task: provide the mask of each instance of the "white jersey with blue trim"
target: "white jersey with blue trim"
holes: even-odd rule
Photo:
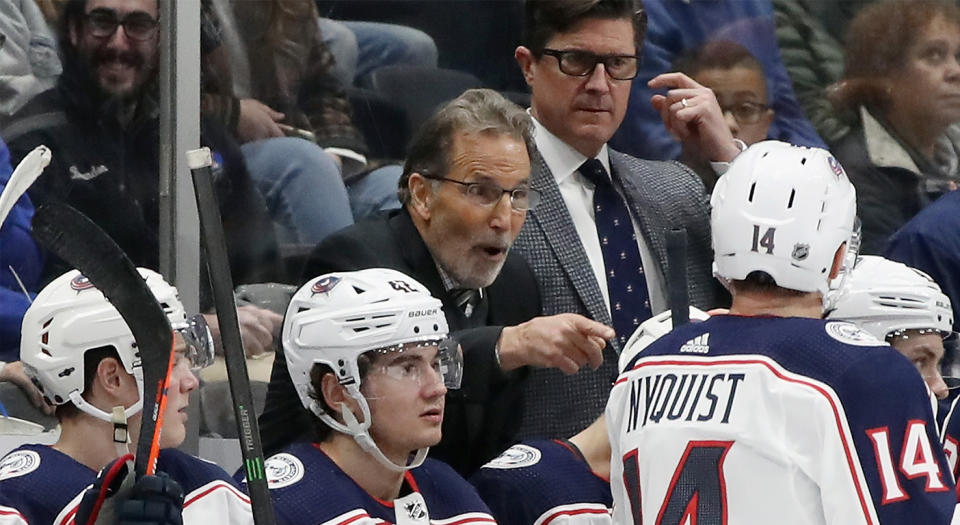
[[[64,453],[45,445],[23,445],[0,459],[0,525],[27,523],[34,525],[68,525],[73,524],[82,493],[96,481],[97,473]],[[174,449],[163,449],[158,456],[158,471],[164,472],[180,484],[184,491],[183,524],[188,525],[209,525],[213,523],[253,524],[249,499],[226,472],[217,465]]]
[[[853,525],[858,524],[949,524],[955,506],[954,483],[938,440],[936,425],[922,378],[904,356],[849,323],[798,318],[716,316],[706,321],[682,326],[652,343],[627,366],[613,388],[606,412],[612,448],[611,485],[614,498],[614,522],[641,524],[752,523]]]
[[[496,522],[474,488],[446,464],[427,458],[422,465],[404,473],[404,484],[409,490],[402,496],[392,501],[384,501],[369,494],[360,487],[314,443],[297,443],[266,459],[265,468],[278,525],[364,525],[387,524],[410,525],[489,525]],[[243,481],[243,469],[234,474],[237,479]]]
[[[567,440],[534,440],[517,443],[483,466],[470,480],[489,507],[500,525],[610,525],[612,501],[609,480],[594,473],[577,447]]]

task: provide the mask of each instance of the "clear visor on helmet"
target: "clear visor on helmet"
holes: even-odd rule
[[[949,389],[953,389],[960,388],[960,334],[954,331],[946,332],[943,340],[944,348],[944,356],[939,368],[943,379]]]
[[[914,364],[925,381],[932,391],[940,397],[945,394],[945,390],[960,387],[960,335],[952,331],[946,332],[932,329],[909,329],[899,330],[887,336],[887,341]]]
[[[396,380],[414,384],[420,387],[440,382],[449,389],[456,389],[460,387],[463,371],[463,359],[462,350],[457,341],[451,338],[445,338],[399,344],[372,350],[368,352],[375,354],[369,373],[378,373]]]
[[[188,318],[186,326],[174,330],[182,337],[184,345],[183,356],[189,362],[191,370],[198,370],[206,367],[214,362],[214,347],[213,338],[204,317],[199,313]]]

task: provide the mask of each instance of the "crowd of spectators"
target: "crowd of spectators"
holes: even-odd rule
[[[432,0],[394,3],[299,0],[202,0],[200,49],[201,143],[213,149],[215,181],[235,284],[278,283],[297,286],[325,273],[384,267],[405,272],[442,303],[449,329],[465,351],[463,388],[447,393],[442,441],[430,452],[466,477],[519,439],[549,451],[538,439],[584,436],[601,414],[617,372],[617,356],[642,321],[668,309],[674,299],[666,232],[685,229],[689,302],[704,309],[728,307],[730,298],[711,271],[710,194],[735,157],[750,145],[769,139],[831,150],[856,189],[863,253],[885,255],[928,272],[960,311],[959,265],[960,113],[960,10],[954,2],[931,0],[871,0],[831,3],[806,0],[669,0],[556,2],[528,0],[458,2],[457,23],[443,24],[452,6]],[[159,269],[160,128],[158,0],[0,0],[0,190],[19,161],[40,144],[51,148],[54,157],[39,180],[18,200],[0,230],[0,364],[0,378],[20,385],[46,411],[18,362],[22,318],[38,291],[70,268],[38,247],[30,235],[30,216],[46,202],[67,202],[101,225],[139,267]],[[375,146],[407,108],[377,95],[370,76],[383,67],[464,68],[492,89],[468,90],[401,141],[410,145],[405,158],[387,158]],[[283,318],[262,305],[246,304],[239,309],[246,354],[274,357],[261,430],[267,451],[277,452],[311,431],[313,416],[301,408],[279,340]],[[199,301],[215,339],[220,339],[209,289],[202,283]],[[468,56],[487,38],[511,56]],[[518,15],[494,30],[478,23],[493,13]],[[377,13],[362,21],[359,2]],[[768,247],[755,231],[754,246]]]

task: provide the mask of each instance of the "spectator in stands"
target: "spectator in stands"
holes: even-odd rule
[[[639,73],[632,87],[632,101],[623,124],[612,141],[612,145],[619,150],[638,157],[664,160],[680,158],[681,148],[671,137],[648,102],[660,87],[647,86],[650,79],[669,70],[674,61],[686,52],[712,40],[733,40],[747,48],[764,66],[767,76],[770,104],[776,113],[769,134],[773,138],[800,145],[824,147],[823,143],[797,102],[790,79],[787,75],[780,57],[775,32],[774,14],[771,0],[714,0],[710,1],[644,0],[643,4],[649,19],[647,41],[642,52],[643,58]]]
[[[241,150],[274,218],[294,232],[294,241],[312,245],[357,219],[386,208],[398,208],[394,189],[401,167],[392,165],[368,172],[375,164],[367,162],[365,140],[352,122],[351,109],[342,86],[332,74],[333,58],[323,42],[316,22],[317,12],[312,0],[290,0],[228,1],[214,0],[205,4],[204,15],[213,21],[204,25],[203,111],[220,119],[243,145]]]
[[[396,270],[377,268],[358,271],[328,274],[311,279],[293,295],[283,327],[283,346],[288,358],[289,372],[303,407],[309,411],[315,428],[312,442],[295,444],[267,459],[265,466],[279,524],[363,522],[480,524],[495,522],[474,489],[445,463],[425,457],[428,449],[440,441],[447,389],[458,389],[464,367],[458,345],[447,339],[447,325],[440,300],[432,297],[423,285]]]
[[[112,462],[130,460],[133,446],[139,439],[144,391],[141,363],[132,332],[119,313],[79,271],[72,270],[54,280],[40,292],[24,318],[21,357],[30,375],[56,410],[61,429],[55,445],[24,444],[0,459],[0,505],[17,510],[18,515],[3,515],[4,523],[61,523],[73,518],[84,490],[97,479],[97,472]],[[155,486],[142,478],[133,489],[151,505],[118,506],[118,523],[175,523],[171,521],[141,518],[169,505],[173,496],[172,488],[182,489],[180,506],[185,492],[189,505],[183,509],[183,523],[252,523],[249,501],[225,471],[216,465],[176,450],[186,436],[185,412],[191,392],[199,385],[193,371],[213,362],[213,343],[201,316],[187,317],[176,290],[151,270],[139,270],[157,301],[163,304],[174,333],[174,364],[170,373],[167,403],[164,414],[157,468],[176,483]],[[164,493],[151,493],[151,486],[165,488]],[[157,483],[163,476],[150,476]]]
[[[850,132],[852,117],[839,113],[827,97],[827,87],[840,80],[843,72],[843,40],[850,22],[861,8],[878,0],[847,0],[840,2],[824,2],[805,0],[772,0],[776,24],[776,35],[782,61],[793,86],[798,101],[819,135],[830,145],[835,144]]]
[[[324,42],[334,56],[333,73],[343,85],[348,86],[355,84],[363,85],[367,74],[380,67],[398,65],[422,67],[437,67],[438,53],[437,47],[430,35],[417,29],[403,25],[357,20],[334,19],[321,16],[319,20],[320,31]]]
[[[34,96],[54,86],[61,70],[56,41],[51,33],[35,0],[0,0],[0,126],[22,107]]]
[[[38,145],[45,144],[53,151],[52,162],[28,193],[35,206],[50,200],[65,201],[88,216],[109,234],[138,266],[158,268],[159,132],[157,95],[158,25],[156,0],[70,0],[64,9],[61,39],[64,71],[56,87],[32,99],[0,133],[8,143],[15,162]],[[216,123],[204,121],[201,140],[213,147],[220,162],[216,168],[218,196],[226,234],[232,274],[237,284],[275,280],[281,277],[273,231],[263,200],[251,182],[236,144]],[[248,353],[258,353],[272,348],[272,334],[280,329],[281,316],[254,306],[242,307],[240,317]],[[65,265],[56,258],[47,258],[39,282],[45,282],[65,271]]]
[[[529,115],[492,90],[469,90],[442,108],[425,123],[412,142],[399,189],[405,208],[381,219],[359,223],[327,238],[315,248],[306,265],[306,278],[330,272],[379,267],[397,269],[419,280],[444,306],[447,322],[464,348],[465,371],[462,388],[447,395],[442,442],[430,452],[467,476],[515,441],[517,429],[524,414],[520,390],[531,367],[556,367],[570,374],[587,365],[599,366],[604,342],[614,334],[608,327],[571,313],[536,318],[540,310],[537,284],[527,265],[510,248],[530,209],[536,206],[540,193],[529,188],[530,156],[535,152]],[[310,427],[298,405],[282,353],[277,354],[261,422],[264,449],[275,450],[296,438]]]
[[[860,114],[859,126],[832,149],[858,191],[858,213],[863,225],[863,253],[879,254],[890,236],[934,198],[955,185],[960,176],[957,157],[946,168],[935,163],[937,140],[950,125],[960,120],[960,8],[951,3],[930,0],[914,1],[898,0],[893,2],[879,2],[863,9],[850,25],[846,50],[844,77],[831,95],[840,109],[851,109]]]
[[[747,146],[766,139],[775,114],[769,103],[766,80],[763,66],[747,49],[733,41],[718,40],[706,43],[678,61],[675,69],[688,75],[695,81],[713,91],[717,99],[733,137],[744,142]],[[711,192],[718,175],[699,151],[690,151],[690,147],[684,147],[682,161],[695,170],[704,181],[707,191]]]
[[[616,355],[638,325],[652,314],[668,309],[666,235],[669,228],[686,227],[689,244],[687,265],[691,303],[704,308],[717,307],[724,299],[718,283],[712,278],[708,203],[702,182],[696,174],[678,163],[641,160],[614,150],[606,144],[624,119],[632,82],[639,70],[638,56],[644,35],[644,19],[630,0],[580,0],[567,2],[527,2],[525,45],[516,48],[515,56],[532,91],[531,114],[534,120],[538,156],[532,160],[531,187],[544,195],[540,206],[532,211],[517,241],[517,248],[530,263],[540,285],[543,314],[576,312],[613,327],[617,336],[605,349],[603,367],[564,377],[558,370],[534,370],[525,388],[526,411],[520,437],[570,437],[592,423],[603,410],[616,370]],[[654,96],[652,103],[674,136],[697,143],[705,158],[727,163],[739,153],[713,92],[679,72],[659,76],[650,83],[667,94]]]

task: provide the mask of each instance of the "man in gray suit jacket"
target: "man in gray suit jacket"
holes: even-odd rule
[[[612,150],[606,144],[624,118],[647,18],[630,0],[579,0],[563,2],[527,0],[525,44],[514,53],[532,93],[530,113],[534,118],[538,154],[532,160],[531,186],[543,193],[539,208],[530,212],[515,246],[525,256],[539,281],[543,313],[577,312],[614,327],[618,335],[604,350],[604,365],[596,370],[583,369],[573,376],[549,369],[535,369],[525,388],[526,409],[520,437],[564,437],[582,430],[601,413],[616,374],[617,354],[637,326],[652,314],[669,308],[665,233],[673,228],[686,227],[689,249],[686,265],[691,303],[704,309],[723,305],[727,297],[712,276],[708,197],[698,176],[680,163],[644,161]],[[651,87],[668,89],[652,99],[673,136],[716,162],[715,169],[722,170],[741,150],[731,135],[713,92],[680,73],[669,73],[651,80]]]

